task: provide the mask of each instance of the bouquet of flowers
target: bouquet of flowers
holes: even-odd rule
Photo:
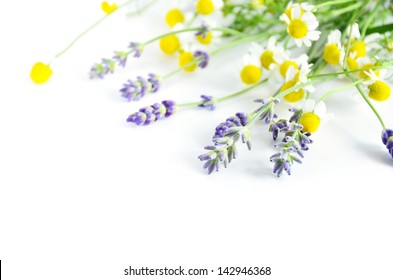
[[[393,158],[393,130],[387,127],[381,115],[374,106],[374,102],[383,102],[389,99],[391,92],[389,81],[392,77],[393,31],[393,4],[388,0],[339,0],[323,1],[225,0],[183,0],[179,1],[165,1],[163,15],[168,31],[144,42],[133,39],[127,49],[115,51],[113,56],[102,60],[91,67],[89,74],[90,79],[103,79],[106,75],[114,73],[119,67],[126,67],[129,59],[143,59],[144,50],[149,47],[159,47],[163,54],[177,60],[179,67],[163,75],[155,73],[130,79],[121,86],[119,91],[126,101],[135,102],[147,95],[164,90],[163,82],[182,72],[209,71],[209,63],[218,54],[238,46],[244,46],[244,55],[240,64],[237,76],[229,77],[239,79],[244,85],[243,90],[218,97],[203,94],[200,99],[186,103],[179,103],[174,100],[164,100],[143,108],[129,116],[125,121],[140,126],[146,126],[178,114],[185,108],[196,107],[214,111],[217,105],[245,94],[265,83],[269,84],[269,92],[255,100],[255,109],[249,112],[238,112],[224,120],[215,128],[211,143],[199,157],[208,173],[219,170],[222,166],[227,167],[230,162],[238,156],[237,145],[242,142],[251,150],[252,127],[259,122],[266,126],[266,132],[270,133],[277,151],[270,157],[273,167],[273,173],[280,176],[286,172],[289,176],[294,163],[300,163],[313,141],[313,134],[332,117],[327,111],[325,101],[335,93],[354,87],[359,95],[370,108],[370,112],[376,116],[381,126],[381,138],[389,153]],[[101,7],[105,15],[80,35],[53,59],[60,57],[91,29],[119,10],[138,1],[129,0],[121,4],[103,2]],[[32,68],[30,76],[36,84],[46,83],[52,75],[51,63],[37,62]],[[322,82],[338,78],[346,84],[321,93],[318,87]],[[149,0],[139,4],[132,15],[144,12],[159,1]],[[277,106],[287,107],[289,114],[278,116]]]

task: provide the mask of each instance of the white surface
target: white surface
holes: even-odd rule
[[[269,156],[274,152],[266,126],[258,125],[252,131],[253,150],[249,152],[242,146],[238,157],[227,170],[209,176],[205,174],[197,157],[210,140],[216,125],[235,112],[253,110],[253,98],[270,94],[268,86],[220,106],[217,111],[187,110],[169,119],[148,127],[135,127],[124,122],[128,115],[141,107],[165,99],[172,99],[182,102],[198,100],[202,93],[220,96],[231,93],[242,88],[229,61],[238,57],[228,52],[216,58],[208,70],[189,75],[180,75],[167,81],[161,92],[136,103],[125,103],[118,92],[125,79],[153,71],[162,74],[176,67],[176,62],[160,54],[156,45],[148,48],[140,60],[130,59],[126,68],[102,81],[91,81],[85,76],[91,64],[126,47],[129,41],[147,39],[164,30],[161,15],[153,11],[146,17],[127,19],[120,13],[90,33],[69,52],[53,64],[54,74],[49,83],[38,87],[29,80],[30,67],[37,60],[46,60],[63,47],[79,32],[100,16],[100,1],[9,1],[2,4],[0,57],[2,62],[0,69],[0,254],[4,279],[124,279],[123,270],[129,266],[206,268],[210,270],[222,266],[271,266],[274,273],[268,279],[392,279],[393,245],[391,215],[393,210],[391,178],[393,163],[380,139],[381,128],[369,108],[359,99],[354,98],[355,90],[339,93],[328,102],[328,110],[336,115],[335,119],[313,136],[315,142],[305,156],[304,164],[293,167],[293,175],[278,179],[272,174]],[[377,104],[389,125],[393,126],[392,99],[383,104]],[[318,86],[321,93],[338,84]],[[251,277],[232,277],[236,279],[255,279]],[[215,279],[219,277],[212,275],[206,278]]]

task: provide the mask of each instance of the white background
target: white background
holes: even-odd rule
[[[313,136],[314,142],[301,165],[294,166],[292,175],[276,179],[269,158],[274,151],[266,126],[256,125],[252,132],[253,151],[239,148],[239,156],[227,170],[207,176],[197,157],[210,142],[215,126],[237,111],[249,111],[255,108],[252,100],[272,93],[267,86],[235,100],[221,104],[215,112],[193,109],[180,112],[174,117],[147,127],[135,127],[124,122],[127,116],[142,107],[164,99],[172,99],[182,102],[198,100],[201,94],[222,96],[244,88],[237,78],[235,62],[248,46],[216,56],[208,69],[191,75],[181,74],[165,81],[161,92],[136,103],[125,103],[118,91],[127,79],[152,72],[164,74],[177,67],[174,59],[163,56],[155,44],[148,48],[140,60],[130,59],[126,68],[102,81],[91,81],[86,76],[91,64],[111,55],[113,51],[125,49],[131,40],[143,41],[166,30],[163,24],[163,14],[157,7],[141,17],[126,18],[123,11],[111,17],[77,44],[53,64],[54,75],[47,84],[37,86],[29,80],[31,65],[37,61],[47,61],[81,31],[101,16],[100,1],[92,0],[76,1],[23,0],[2,2],[0,22],[0,254],[4,279],[124,279],[123,270],[129,266],[206,268],[216,270],[220,266],[271,266],[273,271],[272,279],[392,279],[393,248],[392,205],[393,192],[391,178],[393,163],[380,139],[381,128],[371,111],[356,95],[354,89],[339,93],[327,102],[329,111],[335,114],[335,119]],[[377,104],[389,126],[393,126],[392,99],[382,104]],[[318,92],[323,93],[345,82],[318,85]],[[206,279],[221,278],[210,274]]]

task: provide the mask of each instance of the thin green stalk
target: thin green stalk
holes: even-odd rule
[[[319,102],[324,100],[329,97],[329,96],[333,94],[347,89],[357,85],[366,80],[364,79],[362,79],[355,82],[345,86],[338,88],[337,88],[326,93],[319,99]]]
[[[131,12],[126,14],[126,16],[130,17],[143,12],[149,8],[151,6],[157,2],[159,0],[153,0],[151,1],[147,4],[141,8],[136,11]]]
[[[195,31],[200,31],[201,29],[200,27],[197,27],[193,28],[188,28],[180,30],[173,31],[163,34],[162,34],[147,41],[142,45],[145,46],[146,46],[156,41],[168,36],[177,34],[186,32]]]
[[[315,6],[314,11],[322,8],[325,7],[338,4],[342,4],[350,2],[354,2],[357,0],[336,0],[332,1],[327,1],[318,5]]]
[[[380,3],[378,3],[373,12],[367,17],[365,22],[362,28],[361,38],[365,39],[364,38],[365,36],[369,26],[376,16],[378,16],[379,12],[379,7]]]
[[[363,98],[372,110],[378,119],[381,125],[384,130],[386,129],[386,127],[382,118],[367,96],[364,91],[360,86],[361,85],[357,84],[356,87]],[[355,78],[351,77],[352,80],[355,80],[353,79]]]
[[[190,21],[187,23],[186,28],[190,27],[192,24],[196,19],[198,15],[198,13],[194,13],[194,14]]]
[[[203,58],[199,58],[197,59],[196,59],[185,65],[181,67],[180,67],[173,71],[163,76],[162,79],[164,80],[178,73],[187,68],[199,63]]]
[[[233,98],[237,97],[248,92],[261,85],[267,81],[267,79],[266,79],[257,83],[242,90],[232,94],[224,96],[220,98],[214,99],[215,103],[219,103],[227,100]],[[197,106],[203,103],[202,101],[196,101],[198,102],[193,102],[180,104],[177,106],[182,107],[186,107]]]
[[[358,2],[354,4],[346,7],[342,9],[335,11],[332,12],[331,16],[333,17],[337,17],[341,15],[352,11],[355,10],[359,9],[363,4],[362,2]]]
[[[49,63],[49,65],[56,59],[58,58],[66,52],[80,39],[89,32],[106,19],[110,16],[115,13],[122,8],[134,1],[136,0],[130,0],[118,6],[118,8],[111,13],[107,14],[101,18],[92,25],[85,30],[81,33],[70,43],[61,51],[55,55],[54,59]]]
[[[377,65],[373,66],[365,67],[364,68],[348,71],[344,71],[331,73],[319,74],[309,75],[308,78],[314,78],[332,76],[337,76],[342,74],[346,74],[359,72],[366,71],[372,69],[372,70],[385,69],[389,69],[393,68],[389,65]]]

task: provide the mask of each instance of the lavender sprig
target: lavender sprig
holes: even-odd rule
[[[211,31],[211,27],[204,21],[202,21],[200,29],[196,34],[195,32],[195,36],[201,36],[202,38],[206,38],[207,34]]]
[[[206,68],[208,66],[209,60],[209,56],[207,52],[198,50],[194,52],[193,56],[198,59],[199,57],[198,67],[200,67],[202,69]]]
[[[89,73],[90,79],[94,79],[98,78],[103,79],[105,75],[110,74],[108,73],[113,73],[116,67],[116,63],[119,66],[124,67],[126,66],[127,60],[128,55],[133,54],[133,57],[139,58],[143,51],[143,45],[132,41],[129,45],[129,52],[120,51],[116,51],[112,59],[104,58],[102,59],[101,63],[97,63],[92,66]]]
[[[150,106],[142,108],[137,112],[133,114],[128,117],[127,122],[134,123],[139,126],[145,126],[151,124],[151,123],[164,118],[168,118],[176,113],[177,109],[176,102],[169,100],[167,100],[160,103],[156,103]]]
[[[202,161],[206,161],[202,168],[207,170],[208,174],[211,174],[214,170],[219,171],[221,164],[226,168],[229,163],[237,157],[237,150],[236,143],[240,138],[244,144],[245,142],[250,150],[251,149],[250,136],[250,132],[247,126],[246,126],[250,118],[246,113],[238,113],[233,117],[228,118],[226,122],[222,123],[216,128],[216,132],[213,138],[214,145],[207,146],[203,149],[210,151],[197,157]]]
[[[392,157],[393,159],[393,130],[391,129],[384,129],[382,133],[382,139],[383,143],[386,147],[387,148],[389,153]]]
[[[278,117],[277,116],[274,112],[274,108],[279,102],[279,100],[275,98],[271,97],[269,98],[265,98],[253,100],[258,103],[262,103],[262,106],[257,109],[254,113],[259,115],[259,119],[264,121],[267,124],[272,123],[270,122],[274,119]]]
[[[201,95],[202,100],[201,104],[198,105],[198,107],[204,108],[208,110],[212,111],[216,109],[216,105],[217,101],[213,96]]]
[[[120,91],[122,93],[122,97],[126,98],[129,101],[136,101],[144,97],[148,93],[155,93],[159,91],[161,82],[161,78],[158,75],[150,73],[147,79],[139,76],[134,80],[129,80],[125,83]]]
[[[303,158],[303,151],[307,150],[309,149],[308,145],[312,143],[312,140],[308,137],[312,134],[302,132],[303,127],[299,124],[294,122],[290,122],[281,119],[270,126],[270,130],[273,135],[273,140],[277,140],[280,132],[281,133],[285,134],[281,142],[274,146],[280,150],[277,153],[271,156],[270,161],[274,163],[273,171],[279,178],[284,171],[289,175],[291,174],[291,167],[295,162],[302,163],[300,158]]]

